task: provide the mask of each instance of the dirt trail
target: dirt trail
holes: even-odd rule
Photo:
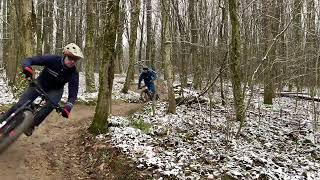
[[[73,143],[69,144],[65,143],[76,138],[81,130],[84,130],[85,126],[90,123],[94,112],[94,107],[91,107],[83,105],[76,105],[73,110],[69,120],[64,119],[54,112],[46,120],[34,133],[31,137],[21,136],[7,151],[0,155],[0,167],[1,171],[0,178],[2,180],[33,180],[38,179],[45,180],[78,179],[78,177],[85,177],[84,172],[73,158],[75,158],[77,149]],[[114,104],[112,113],[115,115],[124,115],[138,110],[141,106],[141,104],[133,104],[123,103],[123,104]]]

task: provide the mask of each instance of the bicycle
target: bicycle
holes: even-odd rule
[[[36,91],[40,94],[36,100],[32,101],[30,101],[30,100],[25,103],[13,113],[6,119],[1,122],[0,123],[0,154],[6,150],[11,144],[17,140],[20,135],[33,125],[33,120],[35,116],[39,111],[45,102],[53,102],[45,91],[38,85],[37,81],[33,80],[29,80],[29,86],[34,87],[35,87]],[[53,106],[57,113],[61,113],[63,109],[59,104],[54,104]],[[40,96],[40,100],[38,103],[37,101]]]
[[[156,100],[159,100],[160,98],[158,94],[157,93],[153,93],[150,91],[149,90],[147,86],[142,86],[141,89],[142,89],[140,95],[140,101],[141,99],[144,103],[145,102]]]

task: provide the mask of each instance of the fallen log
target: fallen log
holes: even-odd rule
[[[319,102],[320,102],[320,97],[312,97],[307,93],[302,93],[286,92],[281,92],[276,94],[281,96],[279,97],[284,97],[297,98],[307,100],[313,100]]]

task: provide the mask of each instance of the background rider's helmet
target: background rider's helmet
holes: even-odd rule
[[[71,43],[67,45],[66,45],[63,50],[63,55],[65,56],[74,57],[78,57],[80,60],[80,58],[84,58],[83,54],[79,46],[78,47],[75,43]]]
[[[143,65],[142,69],[144,70],[148,70],[149,69],[148,66],[144,65]]]

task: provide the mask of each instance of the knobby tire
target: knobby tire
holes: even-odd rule
[[[31,127],[31,126],[33,122],[33,117],[34,117],[32,112],[28,110],[24,110],[21,118],[23,118],[23,120],[13,129],[7,134],[4,134],[0,142],[0,154],[6,150],[15,140],[17,140],[20,135],[26,130]],[[17,118],[19,118],[18,116]]]

